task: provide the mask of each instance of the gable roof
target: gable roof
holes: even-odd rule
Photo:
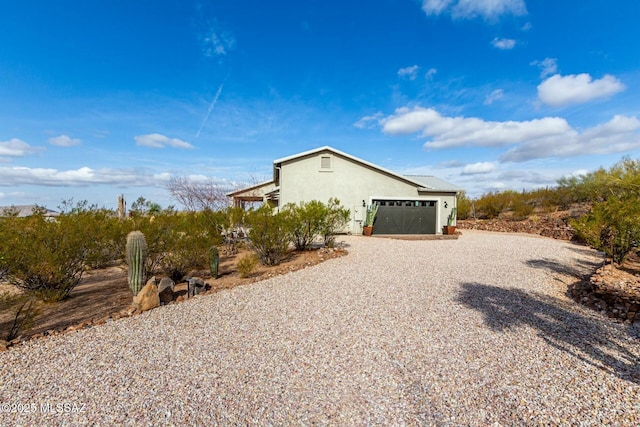
[[[268,180],[270,181],[265,181],[254,185],[252,186],[243,188],[226,193],[226,197],[231,197],[236,196],[241,194],[258,190],[263,187],[265,187],[271,184],[275,184],[273,180]]]
[[[4,216],[5,212],[10,213],[16,212],[18,217],[27,217],[33,214],[34,209],[38,209],[43,211],[45,217],[51,217],[58,216],[59,213],[50,209],[41,206],[35,205],[14,205],[10,206],[0,206],[0,216]]]
[[[463,189],[441,179],[432,176],[410,175],[402,175],[380,166],[369,162],[349,154],[336,149],[330,146],[323,146],[311,150],[274,160],[274,182],[276,179],[276,169],[277,165],[288,162],[304,157],[324,152],[329,152],[340,156],[378,171],[414,185],[426,191],[459,192]]]
[[[428,190],[435,191],[454,192],[460,192],[464,190],[462,188],[441,179],[434,176],[426,175],[404,175],[404,176],[417,182],[422,183],[424,188]]]

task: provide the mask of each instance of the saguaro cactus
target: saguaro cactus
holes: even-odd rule
[[[210,270],[212,277],[217,278],[219,269],[219,259],[220,261],[219,252],[217,246],[213,245],[215,246],[211,246],[209,250],[209,254]]]
[[[147,255],[147,248],[146,241],[142,232],[138,231],[132,231],[127,235],[126,252],[126,259],[129,267],[128,276],[128,280],[129,286],[134,295],[137,295],[145,283],[145,266]]]
[[[122,194],[118,196],[118,206],[117,211],[118,217],[121,221],[125,219],[126,217],[126,202],[125,198],[123,194]]]

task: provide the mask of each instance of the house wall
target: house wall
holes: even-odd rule
[[[359,235],[362,231],[362,222],[365,217],[366,207],[363,207],[363,201],[367,206],[375,199],[393,200],[398,199],[423,200],[432,200],[437,202],[437,220],[436,229],[441,232],[442,225],[446,225],[447,217],[456,201],[455,194],[447,193],[419,193],[415,185],[404,181],[375,169],[330,152],[320,152],[285,162],[280,165],[280,207],[290,203],[308,202],[312,200],[318,200],[325,203],[332,197],[338,198],[342,205],[351,210],[351,220],[346,230]],[[322,167],[322,157],[329,157],[330,168]],[[446,200],[448,208],[443,208]]]

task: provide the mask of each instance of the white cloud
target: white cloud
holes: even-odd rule
[[[567,131],[570,127],[564,119],[550,117],[523,122],[511,121],[501,122],[487,121],[477,118],[453,117],[445,117],[432,108],[427,109],[420,107],[416,107],[412,110],[405,107],[397,110],[395,114],[382,119],[383,132],[390,134],[408,134],[422,131],[422,135],[431,140],[425,144],[425,148],[445,148],[471,145],[478,146],[504,146]]]
[[[415,80],[416,76],[417,78],[417,73],[420,67],[416,65],[412,65],[414,66],[411,66],[399,69],[397,73],[401,78],[406,78],[410,80]]]
[[[81,140],[76,138],[72,138],[64,134],[57,137],[55,137],[49,138],[49,143],[56,146],[63,147],[67,147],[76,146],[81,144]]]
[[[491,43],[495,48],[503,50],[509,50],[514,48],[516,44],[516,40],[512,39],[502,38],[497,38],[497,37],[493,39]]]
[[[175,138],[170,138],[161,134],[156,133],[152,134],[148,134],[136,136],[134,138],[137,145],[142,146],[154,148],[164,148],[168,146],[176,148],[183,148],[188,149],[195,148],[191,144],[182,140]]]
[[[589,128],[581,133],[573,129],[563,133],[546,137],[535,141],[527,141],[510,149],[501,156],[500,160],[504,161],[521,162],[533,159],[554,157],[563,158],[588,154],[601,154],[625,152],[640,148],[640,121],[635,117],[616,115],[609,122]]]
[[[7,141],[0,141],[0,158],[5,157],[22,157],[29,154],[32,154],[43,149],[39,148],[30,146],[29,144],[17,138],[13,138]]]
[[[68,170],[60,170],[52,168],[6,167],[0,167],[0,186],[32,185],[68,187],[82,187],[92,185],[108,185],[141,187],[146,186],[157,186],[159,182],[168,182],[171,176],[167,173],[148,173],[143,170],[135,169],[113,169],[109,168],[95,169],[84,167]]]
[[[502,15],[511,14],[518,16],[527,14],[527,10],[524,0],[423,0],[422,4],[422,8],[427,15],[439,15],[445,13],[450,13],[453,18],[468,19],[479,17],[492,20],[497,18]]]
[[[427,15],[439,15],[449,8],[453,0],[423,0],[422,8]]]
[[[442,168],[454,168],[463,167],[464,163],[458,160],[449,160],[451,161],[446,161],[438,163],[435,167]]]
[[[504,97],[504,91],[501,89],[497,89],[493,91],[485,98],[484,104],[486,105],[490,105],[494,102]]]
[[[384,115],[380,112],[378,112],[374,114],[369,116],[365,116],[361,118],[361,119],[354,123],[354,127],[361,128],[359,129],[369,128],[373,127],[373,123],[374,124]]]
[[[107,169],[95,170],[87,167],[83,167],[75,170],[59,170],[51,168],[5,167],[0,167],[0,177],[3,185],[33,185],[56,186],[79,186],[93,184],[117,184],[140,185],[140,175],[134,171],[126,171]]]
[[[531,30],[532,26],[533,25],[529,22],[528,22],[521,27],[521,31],[526,31],[524,32]]]
[[[554,107],[560,107],[575,104],[585,103],[600,98],[608,97],[626,89],[625,85],[612,75],[606,75],[602,78],[597,80],[592,80],[591,76],[585,72],[584,74],[562,76],[558,74],[551,76],[540,84],[537,89],[539,98],[543,103]]]
[[[428,140],[423,144],[426,149],[439,149],[468,146],[497,147],[509,147],[499,158],[503,162],[521,162],[534,159],[555,157],[560,158],[591,154],[618,153],[640,148],[640,122],[639,118],[617,115],[606,123],[592,127],[580,132],[572,127],[563,117],[547,117],[526,121],[488,121],[472,117],[448,117],[431,108],[415,107],[411,109],[404,107],[396,110],[395,114],[378,119],[384,133],[392,135],[419,133]]]
[[[557,58],[548,58],[548,57],[541,61],[532,61],[529,65],[538,66],[541,70],[540,78],[544,78],[557,72]]]
[[[432,80],[436,73],[437,73],[437,69],[435,68],[430,68],[425,74],[425,79],[430,80]]]
[[[466,165],[463,169],[461,173],[463,175],[470,175],[487,174],[493,172],[497,170],[497,165],[492,162],[479,162],[472,164]]]
[[[590,171],[586,169],[579,169],[574,171],[570,174],[568,175],[571,177],[579,177],[587,175]]]
[[[210,57],[217,57],[226,55],[235,48],[236,44],[235,37],[230,32],[224,31],[219,31],[215,28],[212,28],[203,38],[202,43],[202,47],[204,55]]]

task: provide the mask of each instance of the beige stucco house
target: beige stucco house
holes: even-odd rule
[[[247,202],[267,202],[277,209],[289,203],[307,202],[317,200],[326,203],[331,198],[338,198],[343,206],[351,210],[351,219],[345,231],[360,234],[368,205],[375,204],[379,206],[373,230],[374,234],[441,234],[443,225],[447,225],[447,219],[457,202],[457,194],[463,189],[432,176],[401,175],[328,146],[324,146],[305,152],[274,160],[273,167],[273,180],[227,194],[237,206]]]

